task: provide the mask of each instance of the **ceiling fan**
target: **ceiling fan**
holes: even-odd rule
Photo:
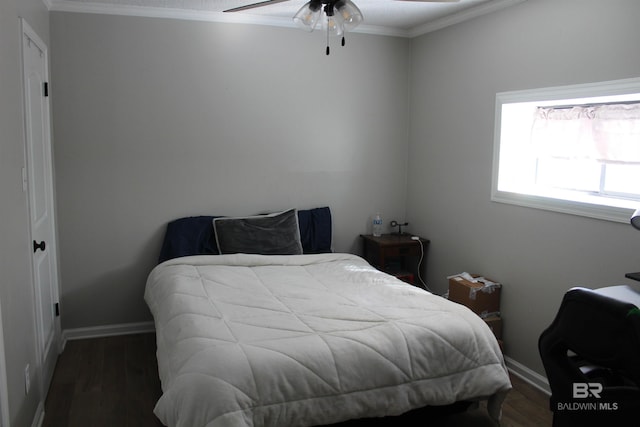
[[[294,15],[293,20],[300,28],[310,32],[314,30],[319,22],[326,29],[327,39],[326,55],[330,54],[329,39],[330,35],[342,36],[342,46],[345,46],[345,41],[344,32],[352,30],[362,22],[363,16],[359,8],[350,0],[310,0]],[[264,0],[259,2],[225,10],[222,12],[235,12],[262,7],[287,1],[289,0]],[[442,3],[457,2],[461,0],[398,0],[403,1],[434,3]]]

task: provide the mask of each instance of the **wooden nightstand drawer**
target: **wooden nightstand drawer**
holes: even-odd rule
[[[409,256],[420,256],[420,247],[418,242],[413,242],[413,244],[408,244],[405,246],[395,246],[380,248],[384,252],[384,256],[390,257]]]
[[[426,253],[429,245],[429,240],[419,237],[414,238],[409,234],[386,234],[381,236],[361,235],[363,242],[364,258],[378,269],[385,271],[403,280],[411,283],[415,283],[414,279],[416,274],[422,282],[425,276]]]

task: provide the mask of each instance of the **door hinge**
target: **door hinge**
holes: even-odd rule
[[[44,97],[48,97],[49,95],[48,82],[44,82],[43,86],[44,88]]]
[[[55,316],[57,317],[61,316],[60,315],[59,303],[55,303]]]

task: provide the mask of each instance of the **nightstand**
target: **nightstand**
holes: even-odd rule
[[[378,237],[371,235],[360,235],[363,242],[363,256],[369,263],[379,269],[395,276],[409,283],[415,284],[417,280],[415,276],[419,273],[422,280],[426,280],[425,276],[426,268],[426,257],[430,241],[418,236],[419,241],[412,239],[412,234],[384,234]]]

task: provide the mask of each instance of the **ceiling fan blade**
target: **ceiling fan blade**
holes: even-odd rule
[[[234,12],[246,10],[265,6],[282,2],[289,1],[287,0],[266,0],[264,1],[263,1],[247,5],[225,10],[222,12]]]

